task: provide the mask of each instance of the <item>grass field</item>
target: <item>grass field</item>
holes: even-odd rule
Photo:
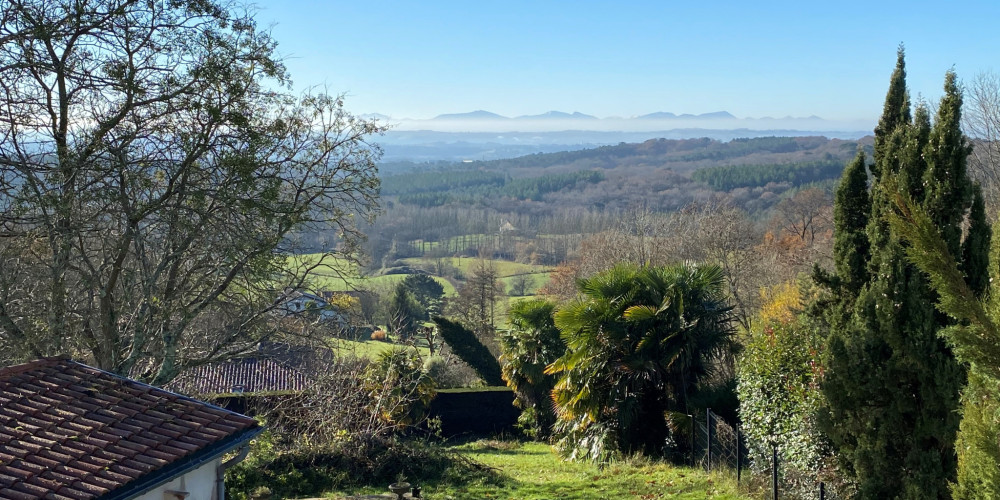
[[[348,261],[328,257],[324,257],[320,254],[305,254],[290,258],[290,263],[307,266],[315,264],[323,257],[323,265],[314,268],[311,286],[318,290],[327,290],[337,292],[365,289],[374,290],[390,290],[398,283],[406,278],[407,274],[396,274],[377,276],[361,276],[356,266]],[[514,283],[523,276],[528,278],[524,296],[501,296],[501,310],[506,310],[514,302],[534,298],[538,290],[548,282],[553,268],[548,266],[533,265],[500,260],[491,261],[503,286],[505,294],[515,292]],[[479,264],[480,259],[467,257],[448,257],[439,259],[423,258],[411,258],[401,259],[400,263],[410,267],[432,273],[431,277],[443,287],[445,297],[454,297],[458,294],[455,285],[450,281],[442,277],[433,275],[432,271],[443,267],[458,272],[467,277],[471,275]],[[501,313],[498,328],[508,328]],[[369,348],[361,346],[363,351]]]
[[[378,288],[382,287],[389,288],[393,286],[404,279],[408,275],[402,274],[396,274],[394,275],[389,275],[369,277],[359,277],[346,279],[338,276],[316,276],[314,279],[314,285],[318,288],[323,290],[338,291],[346,291],[367,288]],[[456,289],[448,280],[435,276],[431,276],[434,280],[441,284],[444,290],[445,296],[452,296],[456,295]]]
[[[534,295],[538,289],[545,285],[549,281],[550,275],[548,271],[536,273],[525,274],[528,278],[527,295]],[[517,276],[502,277],[500,281],[504,284],[505,290],[510,291],[513,283]]]
[[[313,286],[319,290],[346,291],[367,288],[390,288],[408,275],[402,274],[362,277],[354,265],[346,261],[330,258],[326,258],[321,266],[316,267],[313,271]],[[526,275],[529,279],[527,294],[532,295],[548,281],[552,267],[525,264],[498,260],[493,262],[498,276],[503,283],[506,291],[510,291],[511,285],[518,275]],[[466,276],[472,273],[479,259],[473,258],[449,257],[440,259],[418,258],[401,259],[401,262],[416,269],[432,269],[436,263],[457,269]],[[446,297],[456,296],[455,286],[447,279],[437,276],[431,276],[443,287]],[[320,254],[306,254],[295,257],[293,262],[308,265],[318,261]]]
[[[474,482],[462,485],[444,484],[422,484],[423,497],[433,499],[503,499],[520,500],[565,499],[577,500],[620,499],[653,499],[668,498],[682,500],[718,499],[750,499],[739,494],[734,479],[723,474],[707,474],[701,470],[675,466],[644,460],[630,460],[599,467],[593,463],[564,461],[545,444],[486,440],[458,446],[453,448],[467,457],[497,470],[503,478],[500,485]],[[331,492],[328,497],[343,498],[348,495],[385,493],[384,488],[372,488],[353,492]]]
[[[401,259],[402,262],[410,266],[418,268],[424,268],[439,261],[443,264],[456,268],[461,271],[464,275],[469,275],[478,263],[480,259],[473,257],[446,257],[441,259],[421,258],[411,258]],[[548,273],[552,271],[553,267],[528,264],[499,260],[494,260],[493,263],[498,276],[502,278],[522,274]]]
[[[294,266],[298,265],[305,266],[315,266],[311,273],[315,274],[329,276],[334,276],[342,274],[347,275],[357,275],[358,273],[356,265],[350,261],[319,253],[312,254],[301,254],[288,257],[288,262]]]
[[[351,354],[360,358],[365,358],[373,360],[381,353],[391,348],[401,346],[401,344],[370,340],[368,341],[355,341],[343,339],[335,339],[332,341],[334,350],[340,355]],[[410,347],[417,350],[421,356],[425,358],[430,355],[428,347]]]

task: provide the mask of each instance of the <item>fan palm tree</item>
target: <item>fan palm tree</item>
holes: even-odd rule
[[[698,385],[711,371],[720,354],[733,347],[730,313],[723,290],[723,271],[717,266],[678,265],[667,267],[619,266],[579,282],[580,297],[555,314],[555,321],[567,346],[567,353],[549,366],[546,372],[560,376],[552,395],[559,417],[556,428],[562,448],[573,457],[597,458],[616,451],[661,455],[669,433],[666,411],[690,411],[690,400]]]
[[[500,335],[502,374],[504,379],[515,392],[518,405],[524,409],[519,422],[528,434],[539,440],[546,440],[550,436],[555,417],[550,396],[556,377],[543,372],[546,367],[565,353],[565,346],[554,323],[553,315],[556,305],[544,299],[518,301],[508,311],[508,321],[511,328]]]

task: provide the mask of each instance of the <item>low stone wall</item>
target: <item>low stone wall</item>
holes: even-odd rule
[[[431,402],[429,410],[430,416],[441,418],[442,433],[445,437],[478,436],[484,437],[516,432],[515,425],[520,412],[519,408],[513,406],[514,394],[508,387],[497,388],[441,390]]]

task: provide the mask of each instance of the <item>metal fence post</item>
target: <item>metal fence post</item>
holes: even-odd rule
[[[707,442],[706,449],[706,463],[707,471],[711,473],[712,463],[711,465],[712,454],[711,450],[712,446],[712,435],[711,416],[711,412],[710,408],[706,408],[706,413]]]
[[[691,467],[695,467],[696,463],[696,422],[694,414],[690,414],[689,417],[691,422],[690,441],[691,448],[690,449],[690,453]]]
[[[738,423],[736,426],[736,462],[737,484],[739,485],[741,478],[741,465],[740,444],[741,440],[740,439],[740,427]]]
[[[819,500],[825,500],[825,483],[820,481],[819,486]]]
[[[777,445],[773,445],[772,452],[772,482],[773,500],[778,500],[778,460]]]

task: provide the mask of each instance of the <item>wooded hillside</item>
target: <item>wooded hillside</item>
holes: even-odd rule
[[[846,164],[861,147],[870,150],[871,138],[855,142],[821,137],[765,137],[724,142],[706,138],[680,140],[652,139],[644,142],[488,161],[416,163],[396,162],[380,165],[384,212],[369,230],[368,252],[375,268],[384,260],[425,255],[451,255],[484,247],[497,249],[500,257],[513,258],[530,243],[536,255],[544,255],[542,263],[553,264],[563,261],[584,235],[607,230],[625,211],[638,206],[659,213],[673,212],[693,204],[724,203],[744,210],[757,220],[768,219],[770,210],[805,186],[818,186],[829,193]]]

